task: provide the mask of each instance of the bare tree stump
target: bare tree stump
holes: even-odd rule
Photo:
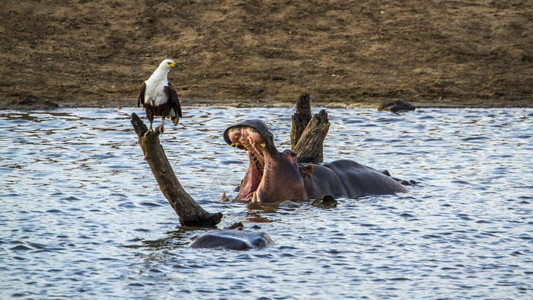
[[[292,119],[291,142],[291,149],[295,149],[296,146],[305,128],[311,119],[312,118],[311,111],[311,107],[310,98],[309,94],[302,94],[296,104],[296,112],[293,114]]]
[[[323,162],[323,144],[329,130],[330,125],[327,114],[325,110],[321,110],[319,113],[314,115],[305,128],[296,146],[293,150],[298,154],[298,163],[313,163],[318,164]]]
[[[155,131],[147,133],[147,127],[137,115],[133,112],[131,122],[139,139],[139,144],[158,184],[162,192],[178,216],[181,224],[187,226],[214,226],[219,223],[222,217],[222,213],[208,213],[184,190],[174,173],[172,168],[169,163],[159,139],[159,133]]]
[[[296,111],[292,118],[291,145],[292,150],[298,154],[298,163],[314,163],[318,164],[323,162],[323,144],[329,130],[330,125],[326,111],[322,110],[311,117],[311,107],[309,94],[303,94],[297,102],[296,107]]]

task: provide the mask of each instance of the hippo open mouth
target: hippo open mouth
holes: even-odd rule
[[[247,120],[229,127],[224,133],[224,139],[231,146],[247,151],[249,159],[249,165],[245,176],[235,199],[261,203],[311,199],[328,195],[335,197],[345,197],[354,198],[370,194],[381,195],[407,191],[402,185],[395,180],[371,168],[350,160],[338,160],[321,165],[313,164],[304,165],[297,162],[297,154],[291,150],[280,152],[275,147],[272,134],[264,123],[259,120]]]
[[[274,144],[272,134],[264,122],[256,120],[246,120],[231,126],[226,129],[224,133],[224,140],[231,146],[247,151],[249,160],[249,165],[245,176],[241,183],[239,191],[236,197],[237,200],[250,201],[258,188],[263,178],[265,171],[265,167],[267,164],[267,156],[278,152]]]

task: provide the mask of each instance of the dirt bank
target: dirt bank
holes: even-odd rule
[[[291,0],[257,1],[224,0],[220,1],[127,1],[66,1],[36,0],[3,0],[0,11],[0,107],[33,107],[116,105],[125,106],[135,105],[139,84],[148,77],[163,58],[173,58],[181,66],[170,74],[170,80],[179,87],[179,94],[184,104],[203,103],[237,103],[243,105],[272,105],[295,100],[302,92],[309,92],[316,104],[370,106],[387,99],[403,98],[419,106],[533,106],[533,1],[357,1],[295,1]]]

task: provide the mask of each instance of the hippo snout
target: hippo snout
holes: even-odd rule
[[[266,124],[262,121],[257,119],[252,119],[236,123],[228,127],[224,132],[223,136],[226,143],[231,146],[246,150],[242,143],[260,144],[264,148],[271,152],[277,151],[273,139],[273,135]]]

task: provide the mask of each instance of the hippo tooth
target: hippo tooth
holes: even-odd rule
[[[236,140],[239,140],[241,136],[240,135],[236,135],[234,136]]]
[[[266,143],[264,142],[263,141],[260,145],[261,147],[266,148]]]
[[[254,203],[258,203],[259,201],[258,202],[257,192],[254,192],[252,198],[251,202]]]

